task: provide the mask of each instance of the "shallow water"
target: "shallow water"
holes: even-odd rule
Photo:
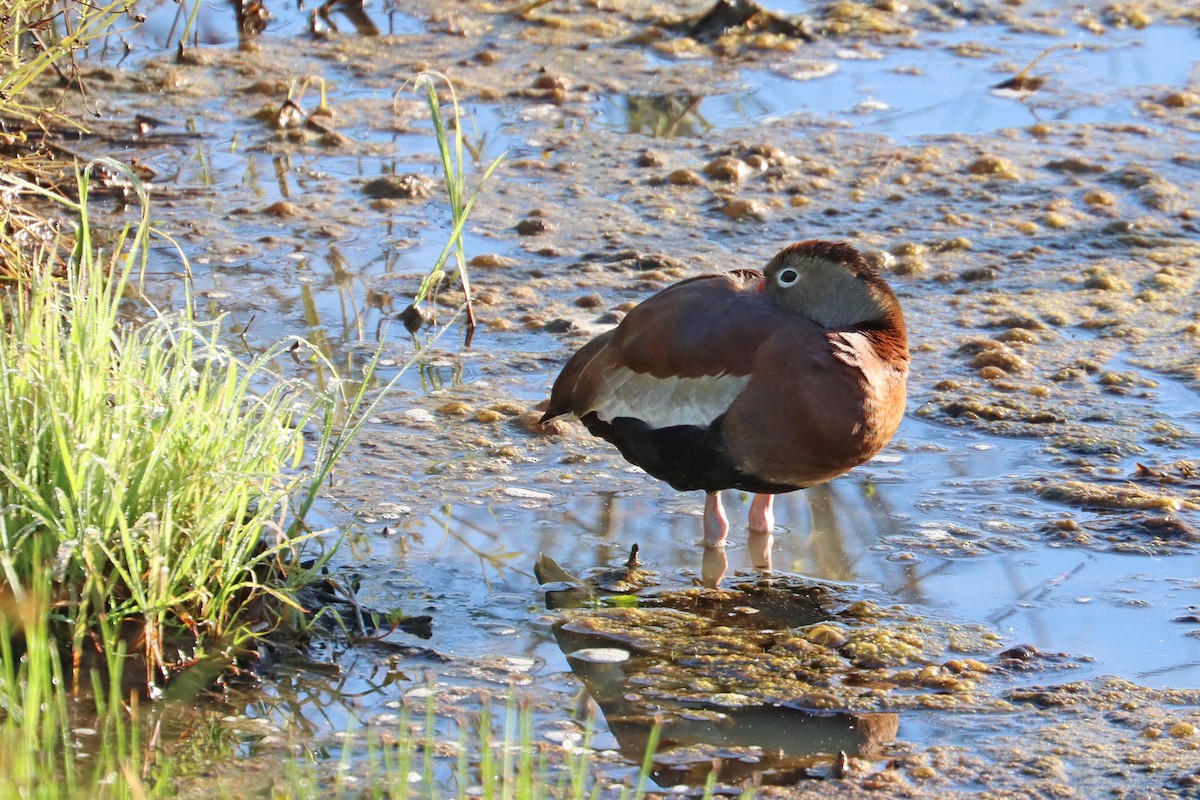
[[[349,535],[333,567],[360,576],[363,606],[433,616],[432,639],[393,634],[383,646],[323,644],[313,657],[336,665],[335,678],[293,661],[243,708],[336,760],[335,734],[394,711],[399,698],[437,686],[535,687],[542,724],[567,724],[581,691],[532,571],[539,553],[577,574],[624,563],[634,543],[657,585],[679,588],[712,576],[698,546],[701,499],[659,486],[587,436],[531,434],[517,415],[540,402],[569,351],[605,325],[599,315],[685,275],[730,265],[757,266],[784,243],[811,235],[843,237],[882,253],[913,330],[914,368],[908,417],[883,455],[832,484],[780,498],[771,568],[944,625],[982,626],[1001,643],[974,654],[992,668],[982,693],[999,703],[1015,689],[1121,677],[1152,690],[1200,689],[1200,637],[1193,617],[1200,602],[1200,493],[1193,480],[1161,480],[1176,505],[1142,512],[1076,497],[1060,487],[1086,481],[1108,490],[1139,484],[1138,463],[1161,470],[1200,451],[1197,338],[1194,155],[1200,121],[1184,93],[1175,112],[1163,96],[1198,90],[1195,22],[1089,33],[1056,16],[1057,36],[997,21],[921,22],[930,5],[898,17],[911,32],[825,38],[798,53],[771,49],[679,59],[626,38],[669,11],[631,2],[609,16],[570,4],[547,9],[562,25],[520,21],[468,4],[454,13],[420,5],[366,10],[382,38],[343,33],[313,42],[304,15],[282,6],[253,50],[239,51],[228,10],[202,8],[195,63],[173,64],[173,6],[159,6],[128,59],[111,45],[90,94],[112,119],[88,151],[114,146],[154,171],[155,217],[182,242],[210,311],[228,313],[250,348],[301,335],[353,375],[386,329],[385,380],[415,353],[394,319],[441,248],[450,219],[441,195],[379,204],[363,196],[364,181],[389,173],[437,175],[430,127],[414,94],[392,97],[417,67],[446,69],[459,83],[469,140],[486,161],[507,150],[506,160],[481,198],[465,243],[468,254],[507,257],[472,270],[483,327],[468,350],[456,325],[405,372],[339,473],[319,522]],[[1005,748],[1057,720],[1018,704],[1001,713],[957,713],[904,707],[882,760],[961,747],[1028,791],[1050,791]],[[316,75],[325,79],[332,125],[347,140],[324,144],[310,131],[282,131],[252,114]],[[780,150],[777,183],[755,175],[738,184],[664,185],[663,175],[753,144]],[[1021,96],[992,90],[1051,46],[1079,44],[1049,53],[1031,73],[1047,78],[1040,90]],[[150,293],[163,303],[179,299],[178,259],[162,247]],[[759,576],[743,530],[727,549],[727,582]],[[945,778],[922,791],[964,790],[974,779],[937,762]],[[626,248],[682,259],[675,268],[613,257]],[[762,215],[732,219],[722,204],[740,196],[762,204]],[[536,212],[552,226],[544,236],[520,237],[512,226]],[[1020,672],[997,653],[1021,644],[1041,652]],[[1104,786],[1105,772],[1078,756],[1078,786]],[[287,750],[247,745],[247,758],[287,759]],[[539,95],[538,77],[563,75],[561,94]],[[136,135],[132,114],[151,114],[163,124]],[[1115,748],[1124,731],[1102,730],[1093,749]],[[594,742],[599,749],[621,746],[613,725]],[[743,519],[748,498],[731,495],[731,519]],[[814,773],[826,775],[833,746],[826,743]],[[745,722],[767,744],[780,730]],[[313,82],[298,102],[311,114],[317,91]],[[1133,785],[1159,791],[1163,781],[1142,776]],[[471,60],[481,51],[498,54],[494,67]],[[1181,702],[1150,694],[1146,709]],[[816,15],[819,7],[795,3],[783,10]],[[781,725],[811,724],[807,712]]]
[[[1200,685],[1200,641],[1173,619],[1195,602],[1196,576],[1188,571],[1191,558],[1133,556],[1041,545],[1032,526],[1055,510],[1031,499],[998,496],[993,480],[996,473],[1018,474],[1032,464],[1032,447],[1018,448],[989,437],[908,421],[897,435],[898,450],[832,484],[781,498],[772,557],[775,568],[821,580],[874,586],[900,603],[953,619],[985,622],[1011,641],[1085,658],[1068,676],[1071,680],[1116,673],[1153,687]],[[398,566],[394,548],[371,541],[371,565],[409,573],[418,587],[455,585],[460,593],[447,598],[475,609],[478,638],[457,626],[437,627],[431,644],[441,651],[475,655],[488,651],[490,626],[512,629],[512,603],[528,610],[531,554],[545,553],[561,563],[588,566],[623,562],[630,544],[637,543],[644,563],[687,579],[702,574],[697,495],[661,498],[650,484],[643,490],[614,495],[566,496],[548,491],[525,504],[539,509],[516,508],[517,503],[454,504],[392,529],[391,537],[411,543]],[[517,650],[547,658],[551,672],[566,663],[547,654],[545,632],[536,630],[514,639],[529,639]],[[728,546],[729,573],[753,572],[743,532]],[[483,565],[471,551],[516,556],[511,567],[497,569]],[[742,498],[730,508],[731,518],[743,517],[749,502]],[[488,603],[483,577],[502,600]],[[956,540],[948,556],[936,552],[944,540]],[[978,529],[967,529],[964,520],[980,519]],[[903,452],[916,444],[933,451]]]
[[[960,30],[919,35],[904,49],[844,49],[833,53],[831,58],[769,70],[743,69],[732,83],[713,86],[691,112],[689,135],[702,137],[707,129],[752,125],[776,116],[797,114],[834,122],[856,131],[882,133],[904,143],[929,135],[954,134],[978,135],[1033,122],[1120,123],[1137,116],[1133,97],[1113,100],[1113,85],[1181,85],[1194,76],[1195,64],[1186,59],[1156,58],[1158,52],[1184,52],[1197,46],[1195,32],[1186,28],[1158,27],[1140,31],[1122,31],[1100,38],[1085,33],[1067,37],[1068,47],[1048,55],[1034,71],[1048,81],[1035,95],[995,88],[1047,50],[1064,42],[1014,34],[999,26],[971,26]],[[598,105],[598,121],[620,131],[651,132],[632,123],[631,98],[608,97]],[[962,55],[960,45],[984,45],[985,53]]]

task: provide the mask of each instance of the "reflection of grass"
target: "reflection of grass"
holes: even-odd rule
[[[656,725],[650,729],[645,756],[632,785],[603,785],[624,770],[598,764],[592,744],[593,722],[583,722],[576,738],[568,734],[561,745],[551,746],[535,736],[535,711],[532,703],[511,697],[497,714],[485,697],[478,713],[457,713],[452,721],[444,719],[435,711],[437,685],[431,685],[424,714],[416,717],[404,705],[394,723],[347,730],[342,738],[336,769],[330,769],[333,753],[318,760],[311,751],[303,764],[287,768],[285,775],[289,798],[348,797],[434,798],[447,797],[478,797],[493,800],[540,800],[547,798],[586,800],[602,796],[633,800],[643,800],[650,791],[649,777],[661,730]],[[715,796],[715,769],[699,797],[706,799]],[[740,796],[746,800],[753,795],[749,789]]]
[[[649,132],[655,138],[668,138],[678,136],[697,136],[711,125],[697,112],[703,97],[689,93],[671,94],[631,95],[626,96],[627,129],[633,133]]]
[[[417,91],[424,91],[433,125],[449,202],[453,226],[446,244],[427,275],[423,280],[414,299],[413,307],[418,307],[437,288],[446,276],[445,266],[452,252],[455,258],[456,270],[464,289],[468,331],[472,331],[476,324],[471,298],[470,284],[462,235],[480,189],[505,157],[503,153],[488,165],[475,188],[468,193],[466,182],[466,172],[463,152],[464,144],[458,100],[452,82],[443,74],[431,71],[421,73],[414,84]],[[436,88],[437,80],[445,81],[452,104],[452,136],[448,131]]]

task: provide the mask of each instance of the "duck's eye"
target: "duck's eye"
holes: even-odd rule
[[[796,283],[799,278],[799,273],[793,269],[789,268],[781,271],[777,274],[776,279],[779,286],[784,287],[789,287]]]

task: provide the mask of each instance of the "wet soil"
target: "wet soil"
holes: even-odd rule
[[[791,784],[763,794],[1034,797],[1193,796],[1199,790],[1200,588],[1200,158],[1200,16],[1184,3],[1109,4],[780,3],[770,9],[789,23],[693,29],[710,5],[561,1],[521,13],[489,2],[417,3],[379,10],[314,23],[288,10],[240,48],[227,21],[204,19],[199,43],[176,55],[167,24],[152,19],[136,59],[118,61],[116,44],[82,63],[96,135],[64,145],[80,155],[134,159],[151,185],[157,223],[180,242],[211,313],[229,313],[249,348],[300,335],[353,375],[387,331],[382,380],[397,374],[429,336],[408,337],[398,319],[449,232],[426,106],[405,81],[431,67],[454,79],[475,176],[502,151],[506,160],[480,194],[466,239],[479,331],[463,348],[458,290],[446,286],[434,307],[450,331],[424,348],[377,411],[332,486],[324,521],[350,534],[338,568],[360,573],[362,602],[435,618],[430,643],[394,635],[394,651],[338,647],[326,654],[339,680],[318,720],[247,757],[251,764],[287,757],[296,741],[316,753],[335,733],[435,693],[449,718],[520,686],[537,687],[540,732],[578,730],[577,704],[604,715],[600,780],[619,784],[640,756],[649,720],[669,718],[680,732],[656,762],[662,784],[703,781],[712,760],[741,765],[721,778]],[[767,555],[735,542],[719,567],[703,561],[697,542],[700,500],[656,484],[575,425],[536,426],[536,409],[568,353],[658,288],[701,271],[760,266],[785,243],[811,237],[846,239],[867,253],[902,297],[914,350],[908,418],[884,455],[831,485],[786,498]],[[531,573],[540,552],[574,573],[620,566],[635,542],[654,580],[615,591],[634,608],[607,607],[603,587],[582,610],[549,609]],[[181,298],[181,260],[161,247],[149,292],[163,304]],[[627,653],[589,676],[578,649]],[[815,744],[775,758],[771,744],[805,729]],[[819,622],[793,608],[812,591],[821,594]],[[724,573],[722,589],[690,588]],[[331,378],[306,365],[280,368]]]

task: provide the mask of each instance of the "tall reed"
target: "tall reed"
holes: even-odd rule
[[[414,82],[415,91],[423,92],[428,106],[437,146],[451,212],[452,228],[446,243],[438,257],[421,283],[414,299],[413,307],[418,307],[440,284],[450,274],[456,274],[462,284],[465,297],[464,305],[467,317],[468,339],[476,324],[472,302],[471,288],[463,239],[464,230],[481,188],[504,159],[505,154],[496,157],[485,169],[474,189],[468,192],[461,117],[457,95],[452,81],[445,75],[435,70],[419,73]],[[439,81],[445,83],[451,102],[451,118],[448,126],[438,96],[437,85]],[[447,270],[446,265],[452,253],[455,260],[455,270]]]

